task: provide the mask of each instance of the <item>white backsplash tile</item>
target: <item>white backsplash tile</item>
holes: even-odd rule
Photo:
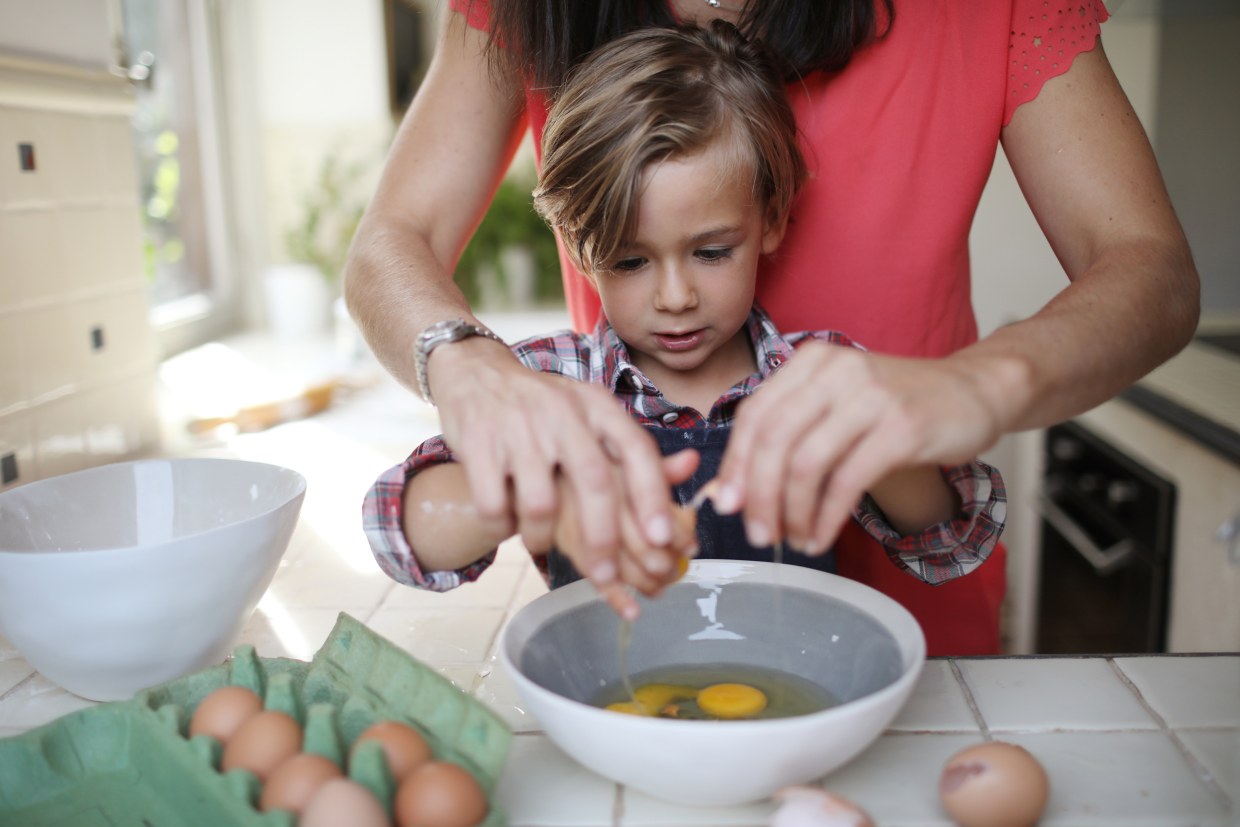
[[[1152,709],[1171,727],[1240,727],[1240,660],[1233,658],[1195,658],[1191,661],[1173,657],[1116,658],[1117,665],[1132,682]]]
[[[566,755],[543,735],[519,735],[513,738],[511,749],[496,791],[496,800],[505,813],[510,827],[612,827],[615,795],[615,784],[586,769]]]
[[[69,286],[66,264],[66,247],[61,234],[61,221],[56,212],[45,209],[0,211],[0,262],[2,262],[4,287],[0,287],[0,309],[11,309],[20,304],[61,300]]]
[[[81,398],[75,394],[42,404],[32,412],[32,436],[39,475],[43,477],[56,476],[84,469],[94,464],[89,452],[86,436],[88,424],[86,415],[81,408]]]
[[[19,485],[39,478],[33,444],[33,437],[30,421],[30,413],[24,410],[19,410],[12,413],[0,416],[0,459],[10,454],[15,457],[17,477],[6,484],[0,476],[0,490]]]
[[[81,354],[84,348],[79,338],[86,338],[80,322],[81,316],[79,306],[72,304],[58,304],[28,310],[16,319],[26,346],[24,366],[26,373],[26,386],[32,402],[38,402],[49,395],[69,393],[77,386]]]
[[[1004,739],[1026,748],[1048,768],[1051,795],[1041,826],[1089,824],[1119,827],[1166,827],[1170,825],[1198,825],[1202,827],[1223,827],[1235,824],[1227,803],[1198,777],[1167,734],[1159,732],[1058,733],[1013,735]]]
[[[1178,737],[1201,763],[1210,776],[1230,798],[1237,808],[1240,808],[1240,729],[1222,729],[1218,730],[1191,730],[1178,732]]]
[[[1157,726],[1135,696],[1104,659],[1063,658],[1016,661],[978,659],[957,661],[983,719],[991,731],[1034,731],[1052,728],[1071,728],[1088,730],[1151,729]]]
[[[49,146],[50,130],[45,118],[36,110],[17,107],[0,106],[0,134],[6,145],[0,149],[0,207],[25,206],[35,203],[48,203],[53,197],[52,183],[44,163]],[[19,144],[32,144],[34,150],[36,166],[35,171],[21,171],[18,148]]]
[[[890,730],[916,731],[957,731],[980,732],[980,728],[968,704],[963,690],[956,678],[948,660],[931,660],[926,662],[916,687],[909,701],[889,727]]]
[[[27,400],[25,371],[23,367],[25,345],[13,315],[0,313],[0,354],[4,354],[0,361],[0,412],[14,408],[22,404]],[[5,280],[0,276],[0,282]]]

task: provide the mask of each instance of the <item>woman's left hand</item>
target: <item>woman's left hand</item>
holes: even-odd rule
[[[943,359],[914,359],[881,355],[810,341],[740,406],[719,474],[722,489],[715,501],[722,512],[742,510],[750,543],[761,546],[783,541],[812,555],[827,551],[864,493],[895,469],[916,465],[965,463],[995,443],[1003,431],[994,398],[985,390],[979,367],[963,354]]]

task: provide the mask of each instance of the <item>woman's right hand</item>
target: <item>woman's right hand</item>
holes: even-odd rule
[[[428,379],[439,410],[445,439],[466,471],[478,515],[498,529],[518,533],[529,551],[540,554],[553,546],[568,514],[574,537],[571,549],[564,549],[580,572],[599,587],[619,581],[651,594],[694,539],[677,535],[668,488],[688,477],[696,466],[696,455],[678,454],[663,460],[654,441],[605,388],[527,369],[496,343],[477,337],[437,348],[428,364]]]

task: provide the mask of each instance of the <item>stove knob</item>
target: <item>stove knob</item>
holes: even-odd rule
[[[1069,437],[1059,437],[1052,440],[1050,447],[1050,453],[1054,459],[1062,461],[1073,461],[1081,458],[1084,452],[1084,445],[1079,441]]]
[[[1106,499],[1110,505],[1120,505],[1132,502],[1137,499],[1139,492],[1137,484],[1130,480],[1114,480],[1109,483],[1106,490]]]

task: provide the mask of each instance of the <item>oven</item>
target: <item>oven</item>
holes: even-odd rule
[[[1175,485],[1128,456],[1094,432],[1074,421],[1051,427],[1046,433],[1044,474],[1038,500],[1040,516],[1040,554],[1035,652],[1049,654],[1165,652],[1169,585],[1176,495]]]

